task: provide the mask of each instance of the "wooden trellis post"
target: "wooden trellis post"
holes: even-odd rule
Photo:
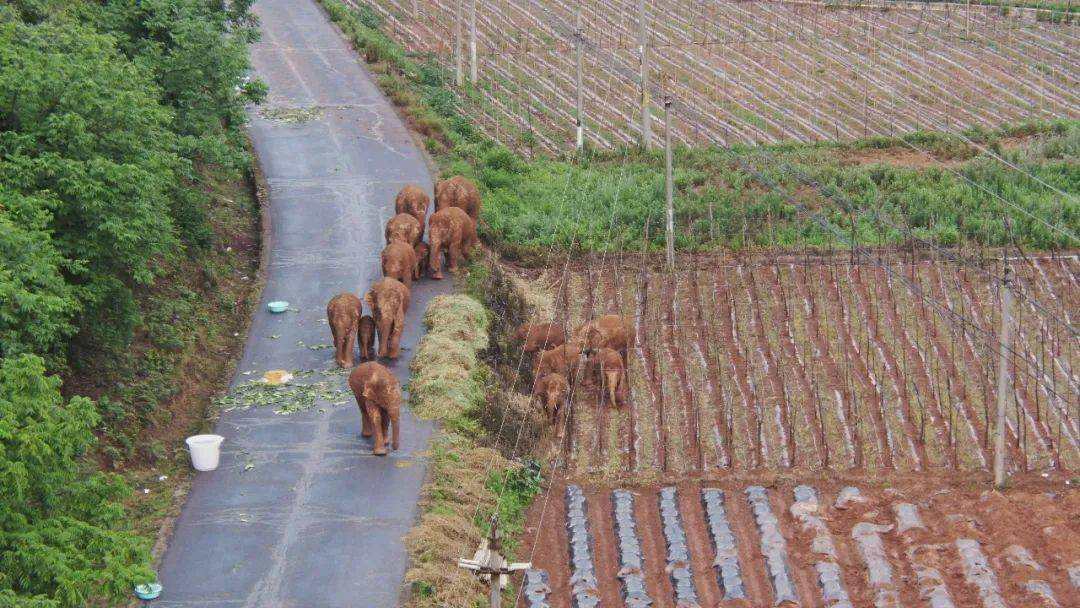
[[[583,149],[584,139],[583,94],[583,38],[584,34],[582,26],[581,8],[579,6],[576,11],[575,16],[575,37],[574,41],[575,49],[576,77],[576,148],[579,152]]]
[[[640,77],[641,145],[648,150],[651,146],[651,116],[649,108],[648,71],[648,43],[646,0],[639,0],[639,43]]]
[[[1000,344],[997,386],[997,419],[995,431],[994,474],[994,486],[1000,490],[1004,488],[1006,478],[1005,469],[1005,442],[1006,408],[1009,385],[1008,354],[1011,349],[1012,333],[1012,287],[1011,270],[1006,262],[1001,288],[1002,300],[1001,328],[999,333]]]
[[[675,256],[674,251],[674,221],[673,198],[673,179],[671,138],[670,109],[672,98],[669,93],[665,93],[663,98],[664,116],[665,175],[666,221],[666,255],[668,269],[671,273],[674,269]]]
[[[476,15],[476,8],[477,0],[470,0],[469,13],[469,75],[470,83],[474,85],[477,83],[478,77],[477,46]]]
[[[462,4],[463,0],[456,0],[455,8],[454,29],[454,46],[455,78],[455,84],[459,87],[463,86],[464,82],[463,47],[462,16]]]

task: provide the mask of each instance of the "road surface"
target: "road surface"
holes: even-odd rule
[[[432,428],[404,413],[401,450],[385,458],[371,456],[370,441],[359,438],[361,418],[353,401],[288,415],[275,414],[271,406],[223,413],[216,429],[225,438],[220,469],[197,475],[164,556],[159,573],[165,590],[154,607],[386,607],[396,605],[407,560],[401,539],[417,517],[417,501],[426,466],[423,456]],[[331,342],[324,306],[334,294],[347,290],[361,295],[380,274],[378,257],[383,245],[383,226],[393,213],[392,198],[405,183],[416,183],[431,191],[431,180],[422,153],[345,40],[312,0],[262,0],[254,6],[262,24],[262,40],[251,50],[255,72],[271,87],[268,102],[251,113],[250,134],[268,183],[271,230],[266,284],[261,305],[254,318],[234,385],[252,380],[268,369],[332,369],[333,350],[308,348]],[[409,358],[421,332],[420,316],[432,295],[449,290],[447,282],[423,281],[414,287],[402,358],[392,367],[404,382]],[[265,302],[285,299],[300,311],[271,316],[265,309]]]

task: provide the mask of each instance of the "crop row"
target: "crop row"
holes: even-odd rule
[[[890,262],[883,267],[866,262],[796,263],[765,259],[728,264],[688,262],[673,274],[652,271],[612,258],[569,275],[565,322],[571,327],[596,314],[620,313],[633,322],[638,336],[628,353],[630,397],[625,408],[601,406],[596,388],[581,384],[573,396],[567,466],[578,473],[613,474],[647,470],[679,475],[731,468],[748,469],[985,470],[992,459],[992,422],[997,402],[996,378],[1000,299],[988,272],[932,261]],[[1074,258],[1055,258],[1015,264],[1020,303],[1014,307],[1015,340],[1009,356],[1010,382],[1006,397],[1008,458],[1014,470],[1076,469],[1080,462],[1080,404],[1074,370],[1080,361],[1075,339],[1066,325],[1077,307],[1075,279],[1080,266]]]
[[[969,127],[992,127],[1021,120],[1078,116],[1076,26],[1020,21],[979,11],[864,10],[777,2],[684,2],[648,3],[650,79],[695,110],[693,120],[676,120],[673,136],[682,142],[757,143],[790,140],[811,141],[897,134],[918,130],[953,131]],[[477,0],[478,84],[489,102],[473,109],[479,124],[495,137],[512,144],[522,128],[532,133],[542,148],[563,151],[573,135],[575,94],[574,23],[579,6],[585,45],[583,88],[587,133],[592,142],[603,147],[637,140],[639,104],[638,6],[631,0]],[[456,4],[454,0],[377,0],[372,4],[386,18],[393,36],[410,50],[435,53],[447,66],[453,66]]]
[[[1080,581],[1072,578],[1080,567],[1080,549],[1069,539],[1067,506],[1035,500],[1014,507],[1018,516],[1040,518],[1047,527],[1017,529],[999,515],[1004,499],[981,500],[957,490],[939,489],[927,496],[924,489],[900,488],[869,492],[850,486],[776,484],[770,487],[686,482],[675,485],[611,489],[570,484],[552,489],[552,500],[543,503],[548,521],[566,523],[541,527],[530,543],[545,550],[534,554],[533,566],[547,572],[545,606],[675,606],[690,608],[737,600],[753,606],[783,605],[891,608],[901,606],[1063,606],[1080,591]]]

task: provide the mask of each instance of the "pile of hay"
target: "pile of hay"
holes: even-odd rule
[[[466,295],[444,295],[432,299],[425,313],[424,322],[428,329],[411,364],[412,376],[409,383],[410,407],[419,416],[440,421],[445,429],[433,442],[429,472],[422,499],[420,520],[404,539],[411,562],[405,579],[413,589],[408,605],[417,608],[478,605],[485,601],[487,591],[471,573],[456,566],[458,557],[470,557],[479,545],[483,533],[477,519],[480,513],[490,513],[497,505],[497,496],[486,486],[487,472],[514,466],[495,451],[477,446],[474,438],[480,426],[470,417],[484,401],[489,371],[478,355],[488,344],[489,315],[480,302]]]
[[[460,425],[462,416],[484,402],[487,371],[478,355],[488,344],[488,315],[483,306],[473,298],[463,295],[443,295],[432,299],[425,313],[424,322],[429,331],[421,342],[411,364],[412,375],[409,382],[410,405],[414,413],[422,418],[440,420],[453,428]]]

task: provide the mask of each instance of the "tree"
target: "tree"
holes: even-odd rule
[[[23,355],[0,362],[0,486],[5,489],[0,495],[0,601],[13,597],[35,598],[44,606],[71,607],[84,606],[98,598],[117,600],[129,594],[133,583],[152,579],[148,542],[129,532],[123,520],[123,510],[119,501],[131,491],[117,476],[98,472],[88,473],[84,457],[96,442],[93,431],[99,420],[92,401],[77,396],[65,404],[59,392],[60,379],[46,375],[43,360],[33,355]]]

